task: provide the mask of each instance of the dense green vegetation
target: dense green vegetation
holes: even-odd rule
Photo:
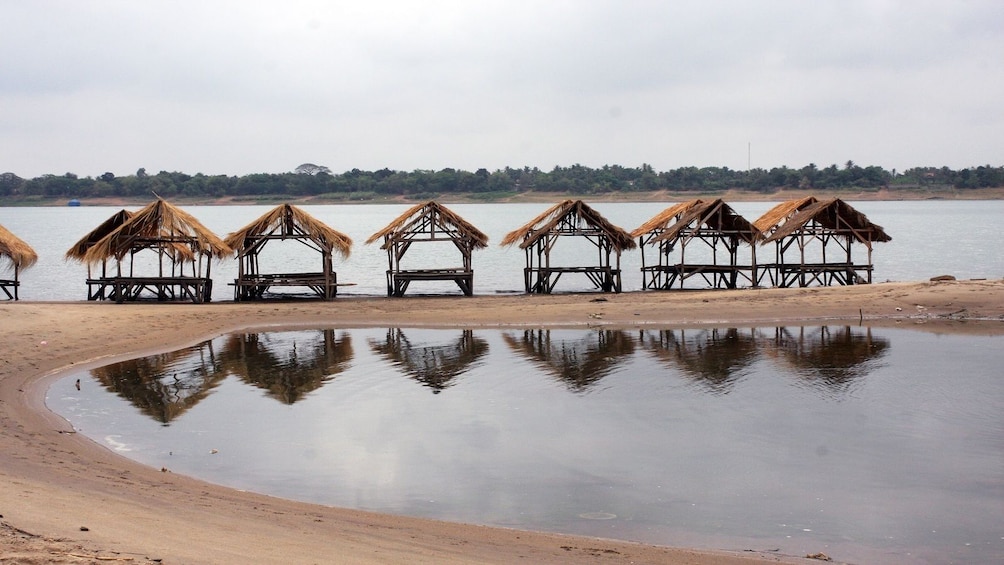
[[[149,198],[153,193],[163,197],[229,198],[257,200],[317,197],[334,200],[361,201],[400,196],[418,200],[453,194],[463,194],[476,199],[491,200],[531,191],[585,195],[619,192],[666,190],[676,192],[714,193],[731,189],[770,193],[783,189],[833,190],[968,189],[1004,186],[1004,167],[983,166],[958,170],[942,167],[920,167],[901,172],[889,171],[877,166],[861,167],[850,161],[844,165],[819,168],[813,163],[796,170],[786,167],[740,171],[722,167],[684,167],[659,173],[647,164],[632,168],[615,165],[591,168],[576,164],[569,167],[558,167],[546,172],[536,168],[467,171],[454,169],[402,171],[383,169],[375,171],[352,170],[333,175],[327,167],[305,164],[288,173],[237,176],[190,174],[163,171],[152,175],[140,168],[134,175],[120,177],[108,172],[93,178],[70,173],[23,179],[12,173],[0,173],[0,200],[20,200],[112,197],[117,198]]]

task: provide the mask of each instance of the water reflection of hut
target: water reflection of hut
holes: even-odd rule
[[[128,400],[142,412],[159,422],[167,424],[203,399],[226,377],[227,373],[214,351],[213,341],[208,341],[195,346],[171,352],[143,357],[96,368],[90,371],[93,377],[109,390]]]
[[[406,211],[384,228],[374,234],[366,241],[367,245],[383,238],[382,249],[387,250],[389,267],[386,273],[388,296],[403,296],[412,281],[453,281],[467,297],[473,294],[473,272],[472,251],[487,247],[488,236],[455,213],[434,201],[414,206]],[[432,267],[418,269],[404,269],[401,261],[414,242],[435,243],[452,243],[460,253],[462,266]]]
[[[272,287],[306,287],[325,300],[333,299],[337,292],[337,275],[333,266],[333,255],[337,254],[343,258],[349,257],[352,241],[350,237],[331,228],[297,206],[283,203],[227,237],[224,242],[236,253],[238,264],[238,276],[235,280],[235,300],[259,300]],[[261,271],[260,254],[269,242],[287,240],[297,242],[318,252],[321,259],[321,270],[316,272],[278,273],[265,273]]]
[[[338,337],[333,329],[302,332],[278,332],[231,334],[225,339],[221,354],[226,367],[243,381],[266,391],[268,395],[286,404],[292,404],[304,398],[311,392],[319,388],[347,369],[353,357],[351,338],[347,331]]]
[[[736,328],[714,328],[695,330],[679,330],[641,331],[642,342],[658,358],[695,382],[704,386],[711,392],[726,395],[743,375],[743,370],[753,363],[757,356],[756,338],[753,330],[747,333]]]
[[[435,345],[427,343],[413,344],[401,328],[388,328],[384,341],[369,339],[370,346],[374,352],[382,355],[410,377],[428,387],[436,394],[452,385],[455,378],[467,371],[479,359],[488,352],[488,343],[481,338],[475,336],[472,330],[463,330],[455,341]]]
[[[752,286],[756,280],[756,259],[755,244],[760,234],[753,225],[720,199],[706,201],[698,199],[677,204],[666,209],[632,232],[632,237],[638,238],[642,256],[642,289],[670,289],[678,282],[681,289],[686,279],[699,275],[711,288],[736,288],[741,277]],[[740,243],[749,247],[749,259],[741,264],[739,257]],[[687,246],[692,243],[700,245],[695,254],[687,255]],[[646,261],[646,247],[655,251],[655,261]]]
[[[430,388],[437,394],[452,385],[455,378],[470,369],[475,362],[488,352],[488,343],[481,338],[475,336],[473,330],[462,330],[456,340],[442,344],[413,344],[401,328],[388,328],[384,342],[374,339],[370,339],[371,348],[399,367],[410,377]]]
[[[134,214],[116,228],[89,247],[82,258],[85,263],[98,264],[113,259],[117,262],[117,275],[88,280],[88,285],[94,289],[88,293],[98,299],[112,299],[120,302],[139,299],[145,293],[151,294],[158,300],[190,300],[197,303],[209,301],[212,293],[211,258],[221,259],[232,253],[230,248],[219,238],[189,214],[159,198]],[[139,275],[136,271],[137,266],[148,273]],[[123,269],[123,262],[128,262],[128,269]],[[149,258],[151,262],[142,261],[143,257]]]
[[[599,330],[575,333],[576,338],[559,338],[559,332],[545,329],[527,329],[520,334],[504,333],[503,338],[514,351],[522,354],[556,377],[572,391],[579,393],[587,391],[603,378],[612,372],[622,357],[632,354],[635,347],[634,340],[623,331],[611,330]]]
[[[885,354],[890,344],[887,339],[873,335],[870,328],[834,327],[825,326],[818,328],[776,328],[773,343],[773,358],[793,368],[797,375],[809,383],[821,386],[831,391],[844,393],[853,381],[866,376],[875,366],[875,362]]]
[[[18,289],[20,285],[20,272],[30,267],[36,263],[38,258],[37,254],[32,247],[4,227],[0,224],[0,272],[9,267],[12,272],[12,279],[0,278],[0,291],[5,295],[7,300],[19,300]]]
[[[775,263],[762,266],[760,278],[765,274],[770,277],[771,285],[779,287],[808,286],[814,283],[824,286],[872,283],[872,243],[892,241],[881,226],[871,223],[867,217],[840,199],[818,200],[814,196],[780,203],[753,223],[762,234],[762,245],[775,243]],[[863,244],[867,251],[867,263],[855,263],[852,257],[853,243]],[[798,258],[793,260],[789,252],[793,246],[798,250]],[[836,246],[836,255],[830,250]]]
[[[630,234],[621,228],[614,225],[582,201],[566,200],[551,207],[523,226],[507,234],[501,242],[502,247],[517,244],[526,253],[526,266],[523,271],[526,293],[550,294],[563,273],[584,274],[596,288],[606,292],[621,292],[621,279],[620,258],[623,250],[636,248],[636,244]],[[575,236],[581,238],[595,246],[599,261],[594,265],[558,266],[552,263],[551,252],[558,240]]]

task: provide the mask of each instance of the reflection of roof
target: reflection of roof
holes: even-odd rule
[[[163,200],[158,199],[135,213],[120,226],[92,245],[82,259],[87,263],[97,263],[110,258],[120,259],[126,256],[129,252],[147,248],[169,248],[176,258],[192,260],[195,254],[204,254],[219,258],[229,255],[232,251],[222,240],[191,215]],[[187,253],[182,252],[183,248],[188,249]]]
[[[501,242],[501,246],[509,246],[519,243],[520,249],[526,249],[545,236],[566,220],[574,220],[575,225],[580,226],[584,224],[599,235],[610,241],[614,249],[619,252],[625,249],[632,249],[637,246],[631,235],[620,227],[614,225],[596,211],[581,200],[566,200],[551,207],[526,224],[506,235]],[[574,235],[588,235],[584,232]]]
[[[763,233],[765,243],[778,240],[794,233],[813,221],[829,230],[850,235],[861,242],[887,242],[892,240],[882,227],[870,222],[866,216],[838,198],[820,201],[812,197],[808,197],[782,203],[774,207],[755,222],[755,226]]]
[[[796,373],[810,381],[838,391],[846,388],[849,383],[868,374],[874,361],[882,357],[890,344],[887,339],[872,335],[870,328],[861,333],[849,326],[839,327],[824,326],[813,330],[801,326],[796,334],[786,328],[779,328],[774,342],[777,360],[781,360],[794,369]]]
[[[266,391],[269,396],[290,405],[304,398],[311,392],[321,387],[347,368],[354,355],[350,335],[345,331],[338,339],[331,328],[317,331],[301,332],[277,332],[232,334],[227,337],[220,355],[223,365],[243,381]]]
[[[503,332],[503,338],[511,348],[537,363],[557,377],[573,392],[585,392],[610,373],[621,360],[620,357],[633,353],[635,344],[632,338],[623,331],[607,330],[598,330],[594,332],[586,332],[583,337],[575,339],[562,339],[552,335],[551,330],[524,330],[521,336]]]
[[[630,235],[635,238],[654,232],[662,232],[652,239],[651,243],[675,239],[682,231],[696,222],[695,227],[707,226],[710,230],[723,234],[735,235],[749,244],[758,238],[759,232],[753,225],[721,199],[706,201],[697,199],[670,206],[633,231]]]
[[[108,389],[124,398],[156,421],[167,424],[205,398],[226,376],[226,371],[218,365],[211,340],[193,347],[125,361],[92,369],[91,374]]]
[[[263,246],[269,239],[305,239],[316,243],[320,249],[338,254],[345,258],[349,257],[352,241],[350,237],[333,229],[297,206],[286,204],[281,204],[239,230],[228,235],[224,242],[238,254]]]
[[[371,348],[397,365],[412,378],[433,389],[437,393],[452,385],[455,378],[469,369],[471,365],[488,352],[488,343],[483,339],[475,337],[472,330],[462,330],[457,340],[444,345],[430,345],[412,344],[401,328],[388,329],[384,343],[374,339],[370,340]]]
[[[35,264],[38,258],[37,254],[30,245],[20,239],[0,224],[0,259],[5,259],[11,263],[12,267],[16,270],[25,269]]]
[[[756,339],[753,334],[743,334],[737,328],[704,330],[664,330],[656,332],[643,332],[645,343],[657,358],[662,359],[688,376],[695,382],[700,383],[715,393],[728,393],[743,371],[756,360]]]
[[[429,201],[412,207],[391,222],[384,228],[367,238],[366,244],[372,243],[381,238],[387,239],[381,248],[388,248],[389,244],[396,240],[408,238],[409,234],[426,231],[439,232],[455,241],[466,243],[465,248],[470,249],[482,249],[487,247],[488,236],[458,215],[444,206],[434,201]]]

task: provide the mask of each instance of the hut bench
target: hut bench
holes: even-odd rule
[[[466,296],[473,296],[473,270],[462,268],[442,268],[440,269],[396,270],[390,269],[386,271],[388,296],[400,297],[404,295],[410,283],[414,281],[454,281]]]
[[[251,300],[260,300],[270,287],[306,287],[322,298],[327,299],[334,298],[337,293],[337,286],[350,286],[351,283],[338,284],[337,279],[337,273],[331,272],[327,276],[322,272],[309,272],[305,273],[297,273],[275,274],[270,273],[258,274],[246,274],[229,284],[234,287],[234,301]]]
[[[753,266],[744,265],[700,264],[678,263],[671,265],[654,265],[642,267],[644,284],[644,289],[665,290],[672,289],[673,285],[679,282],[682,288],[683,281],[691,277],[700,276],[711,288],[720,289],[736,289],[741,278],[752,284],[756,277],[756,270]]]
[[[769,277],[771,285],[780,288],[797,287],[807,287],[814,283],[824,286],[841,285],[868,284],[872,282],[873,265],[869,264],[837,263],[775,264],[762,265],[760,270],[758,284],[765,276]]]
[[[6,296],[8,300],[18,300],[18,294],[17,290],[20,285],[20,281],[5,279],[0,279],[0,289]]]
[[[195,303],[209,302],[211,298],[212,279],[207,277],[174,276],[176,277],[105,277],[87,280],[88,290],[88,300],[113,300],[117,303],[128,301],[135,301],[141,298],[144,292],[150,293],[159,301],[174,301],[189,300]]]
[[[621,276],[621,269],[609,266],[554,267],[524,267],[524,280],[526,293],[551,294],[562,274],[568,273],[573,274],[584,274],[593,283],[594,287],[603,291],[619,293],[622,291]]]

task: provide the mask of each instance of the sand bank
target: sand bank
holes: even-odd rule
[[[719,551],[702,551],[439,522],[298,503],[225,488],[139,465],[73,433],[67,423],[43,407],[46,384],[70,367],[81,368],[191,344],[232,330],[301,327],[425,326],[506,327],[676,327],[722,325],[742,327],[824,321],[914,328],[925,331],[1004,335],[1004,281],[955,281],[939,283],[893,283],[834,288],[647,293],[403,298],[340,298],[333,302],[231,303],[208,304],[0,303],[0,563],[82,563],[115,560],[137,563],[551,563],[764,563],[812,561],[760,551],[765,548],[724,547]]]

